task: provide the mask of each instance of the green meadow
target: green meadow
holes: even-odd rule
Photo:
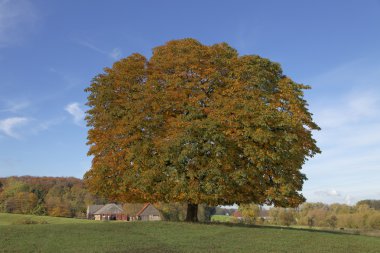
[[[234,218],[230,216],[224,215],[214,215],[211,217],[211,221],[214,222],[232,222]]]
[[[0,252],[132,252],[276,252],[332,252],[336,253],[363,252],[372,253],[379,252],[380,246],[380,238],[368,236],[297,229],[292,229],[273,227],[255,227],[221,224],[196,224],[176,222],[103,222],[64,218],[8,214],[0,214]]]

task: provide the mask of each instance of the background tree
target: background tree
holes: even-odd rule
[[[288,226],[292,225],[296,223],[295,216],[295,210],[291,209],[284,208],[280,208],[278,216],[279,222],[281,225],[285,225]]]
[[[356,206],[364,205],[368,205],[369,207],[374,209],[376,210],[380,210],[380,200],[362,200],[358,202],[357,202]]]
[[[330,227],[334,229],[336,228],[337,224],[337,217],[334,215],[330,216],[327,220],[328,221],[326,221],[329,226]]]
[[[258,219],[260,215],[260,208],[258,205],[254,204],[241,204],[238,209],[240,212],[245,222],[255,224]]]
[[[185,203],[174,203],[176,202],[168,203],[160,202],[155,204],[155,207],[159,210],[162,215],[164,220],[171,221],[184,221],[186,216],[186,209],[187,207]]]
[[[320,128],[313,122],[302,92],[310,87],[294,82],[283,74],[280,65],[255,55],[239,56],[236,50],[225,43],[206,46],[193,39],[174,40],[153,49],[153,55],[149,60],[137,53],[119,61],[94,78],[92,84],[85,90],[89,93],[87,104],[90,108],[87,113],[89,155],[93,156],[92,167],[84,176],[89,189],[93,192],[117,201],[188,202],[186,221],[197,221],[198,204],[216,205],[238,203],[253,203],[280,206],[297,206],[305,200],[300,191],[306,177],[300,170],[305,161],[319,152],[311,132]]]
[[[312,228],[315,224],[315,217],[312,216],[310,217],[311,216],[307,217],[307,225],[310,227],[308,228]]]
[[[211,216],[215,214],[216,208],[213,206],[209,206],[206,204],[200,204],[198,208],[198,220],[201,222],[210,222],[211,220]]]

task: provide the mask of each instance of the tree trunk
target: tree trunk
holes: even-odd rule
[[[187,209],[186,220],[184,221],[191,222],[198,222],[198,204],[194,204],[188,203]]]

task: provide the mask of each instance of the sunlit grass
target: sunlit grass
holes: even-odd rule
[[[339,253],[360,252],[379,252],[380,244],[380,238],[365,236],[281,228],[269,227],[246,227],[237,225],[211,224],[198,224],[167,222],[109,222],[87,221],[72,219],[70,220],[48,217],[51,224],[13,225],[11,220],[15,220],[17,216],[6,214],[0,214],[0,223],[0,251],[7,252],[307,252],[335,252]]]
[[[96,222],[94,221],[82,219],[66,218],[58,217],[42,216],[30,215],[14,214],[0,213],[0,225],[7,225],[24,224],[27,220],[33,221],[39,224],[71,224],[76,223],[74,224],[83,223],[87,223]]]

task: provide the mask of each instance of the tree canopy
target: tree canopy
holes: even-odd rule
[[[137,52],[113,64],[112,68],[105,68],[104,72],[96,76],[86,91],[89,95],[87,104],[90,108],[87,113],[89,155],[93,157],[91,169],[84,175],[87,185],[92,191],[114,200],[125,201],[171,201],[195,204],[203,203],[212,205],[240,203],[272,204],[276,206],[297,206],[305,200],[300,192],[306,177],[300,170],[307,159],[320,152],[312,135],[312,131],[320,129],[313,121],[302,92],[310,86],[296,83],[284,75],[279,64],[255,55],[240,56],[236,50],[225,43],[206,46],[194,39],[171,40],[164,45],[154,48],[150,60]]]

